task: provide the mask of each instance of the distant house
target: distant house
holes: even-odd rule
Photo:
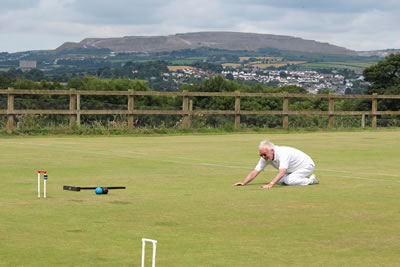
[[[19,68],[23,70],[25,70],[32,69],[37,67],[37,62],[34,60],[20,60],[19,63]]]

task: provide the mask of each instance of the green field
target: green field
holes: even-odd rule
[[[207,59],[207,57],[188,57],[188,58],[172,60],[171,61],[172,64],[177,65],[194,64],[194,63],[202,61]]]
[[[377,62],[322,62],[320,63],[309,63],[298,65],[302,69],[347,69],[361,72],[362,71],[367,67],[368,67],[376,63]]]
[[[1,156],[0,203],[0,266],[140,266],[142,237],[158,240],[157,251],[157,266],[366,266],[399,266],[400,241],[400,130],[379,130],[356,132],[324,132],[285,134],[250,134],[163,136],[155,137],[87,137],[65,136],[31,137],[0,137]],[[258,160],[258,142],[267,137],[277,144],[297,147],[312,156],[317,165],[316,173],[321,181],[319,185],[299,187],[277,186],[269,190],[259,188],[270,180],[276,172],[270,167],[247,187],[233,187],[232,184],[241,180],[254,168]],[[62,190],[62,185],[97,186],[127,186],[126,190],[112,191],[107,195],[95,195],[94,191],[72,192]],[[49,172],[48,199],[37,198],[37,173],[40,168]],[[148,246],[146,262],[150,266],[151,246]]]

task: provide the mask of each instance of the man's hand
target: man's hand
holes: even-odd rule
[[[234,186],[245,186],[245,183],[243,182],[238,182],[234,184],[232,185]]]
[[[273,187],[275,185],[273,184],[265,184],[267,185],[263,185],[261,188],[265,189],[269,189]]]

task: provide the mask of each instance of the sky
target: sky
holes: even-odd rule
[[[54,49],[66,42],[79,42],[85,38],[108,37],[172,35],[178,33],[209,31],[221,31],[244,32],[285,35],[328,43],[358,51],[375,50],[395,48],[400,50],[400,0],[394,0],[276,0],[153,0],[0,0],[0,52],[13,52]]]

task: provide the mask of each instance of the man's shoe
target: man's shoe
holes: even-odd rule
[[[317,178],[315,174],[312,174],[309,179],[310,179],[310,185],[313,184],[319,184],[319,180]]]

